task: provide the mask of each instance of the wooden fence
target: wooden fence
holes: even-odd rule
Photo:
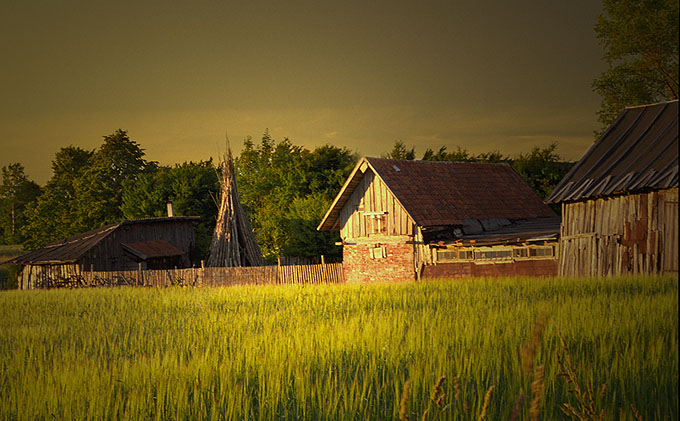
[[[112,271],[101,272],[95,271],[81,271],[64,275],[57,275],[57,271],[43,270],[38,278],[34,280],[29,288],[38,288],[116,286],[143,286],[152,287],[185,286],[215,287],[237,285],[311,284],[345,283],[342,263],[287,266],[233,267],[214,267],[160,270],[146,270]]]

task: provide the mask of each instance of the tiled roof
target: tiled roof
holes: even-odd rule
[[[555,213],[548,207],[519,175],[508,164],[490,164],[394,160],[374,158],[363,158],[358,164],[319,226],[319,230],[330,230],[335,226],[341,210],[358,184],[363,174],[357,170],[365,163],[382,179],[408,213],[417,224],[423,227],[461,225],[468,219],[488,219],[495,218],[522,219],[542,217],[556,217]]]
[[[550,203],[582,200],[619,194],[678,187],[678,99],[671,102],[627,108],[563,179],[546,201]]]
[[[173,221],[198,221],[200,217],[190,216],[184,217],[160,218],[152,218],[132,220],[128,220],[105,226],[61,240],[54,242],[43,247],[10,260],[6,263],[21,264],[51,264],[72,263],[77,261],[96,245],[107,237],[113,232],[122,226],[146,223],[153,223]]]

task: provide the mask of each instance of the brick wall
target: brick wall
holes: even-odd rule
[[[348,283],[379,281],[415,280],[414,265],[413,237],[409,236],[392,236],[376,235],[365,238],[346,239],[343,248],[343,264],[345,276]],[[384,247],[385,257],[371,258],[371,249],[379,246]],[[374,251],[374,255],[381,256],[380,251]]]
[[[440,263],[436,265],[428,265],[424,267],[422,278],[451,278],[474,277],[526,276],[545,277],[557,275],[558,262],[556,260],[525,260],[507,263],[476,264],[472,262],[446,263]]]

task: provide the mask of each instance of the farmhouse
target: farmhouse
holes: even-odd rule
[[[557,272],[556,249],[560,218],[550,209],[509,165],[395,160],[372,158],[362,158],[357,164],[319,225],[318,230],[339,230],[343,247],[343,263],[347,282],[417,279],[431,277],[446,277],[516,275],[550,276]]]
[[[562,204],[562,220],[560,241],[559,274],[570,276],[600,276],[628,274],[678,273],[678,100],[670,102],[627,108],[564,178],[548,198],[548,202]]]
[[[190,266],[190,255],[194,247],[194,224],[200,217],[166,217],[134,220],[128,220],[109,225],[49,244],[42,248],[12,259],[8,263],[24,265],[18,281],[21,289],[29,289],[47,287],[55,285],[61,280],[77,275],[82,271],[105,271],[143,269],[159,269],[182,268]]]

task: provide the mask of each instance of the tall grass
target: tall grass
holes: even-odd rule
[[[535,371],[522,369],[522,351],[530,340],[537,319],[546,315],[541,338],[531,352],[536,366],[542,365],[540,419],[565,418],[559,406],[574,401],[567,382],[559,375],[560,334],[582,384],[608,385],[596,403],[609,419],[634,419],[631,403],[644,419],[677,419],[678,414],[678,280],[666,278],[629,278],[588,280],[511,278],[395,284],[307,286],[260,286],[201,289],[182,288],[15,291],[0,293],[0,419],[398,419],[400,415],[418,420],[427,410],[426,419],[476,419],[484,409],[487,419],[509,419],[522,394],[528,404],[517,407],[520,419],[528,419]],[[444,395],[448,405],[434,406],[430,397]]]

